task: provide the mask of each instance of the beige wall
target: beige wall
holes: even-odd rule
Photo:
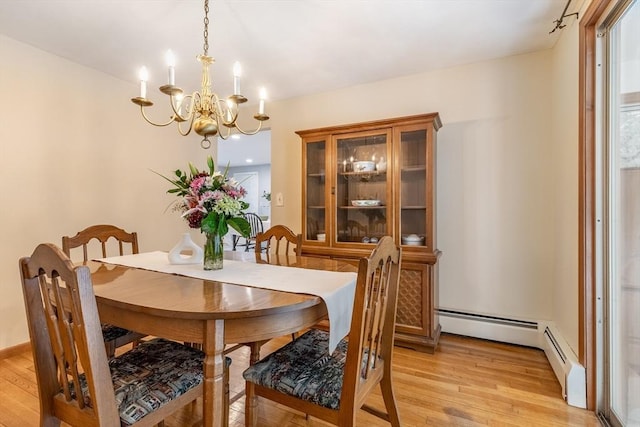
[[[284,222],[300,232],[301,188],[301,144],[294,130],[438,111],[444,126],[438,135],[438,246],[444,253],[440,262],[440,307],[524,319],[551,320],[553,315],[556,230],[554,223],[557,203],[561,202],[555,195],[557,162],[552,158],[553,144],[550,127],[552,103],[552,52],[548,50],[416,75],[278,102],[269,106],[272,119],[272,191],[284,193],[285,207],[272,206],[273,223]]]
[[[179,167],[186,167],[187,159],[205,164],[206,152],[200,149],[198,137],[179,137],[174,129],[158,129],[144,123],[136,107],[128,100],[137,94],[136,86],[75,64],[0,35],[0,93],[4,94],[0,108],[0,345],[0,349],[28,341],[18,267],[18,259],[31,253],[37,244],[44,241],[60,244],[61,235],[72,234],[86,226],[97,223],[112,223],[138,232],[142,251],[169,249],[187,227],[176,214],[164,210],[173,199],[165,193],[168,185],[148,169],[167,173]]]
[[[552,141],[550,155],[553,161],[552,170],[554,178],[554,230],[555,240],[553,274],[553,318],[557,328],[578,355],[578,167],[578,36],[579,24],[577,20],[571,19],[562,31],[562,36],[553,50],[552,65],[552,76],[553,94],[552,115],[550,124]]]

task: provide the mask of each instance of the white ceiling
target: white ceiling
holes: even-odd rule
[[[549,35],[567,0],[210,0],[209,55],[217,59],[212,68],[213,90],[224,96],[232,92],[232,69],[234,61],[240,61],[243,68],[241,92],[255,104],[259,87],[266,87],[269,100],[278,100],[484,60],[552,48],[561,31]],[[167,75],[164,56],[168,48],[176,55],[176,84],[188,91],[199,89],[200,67],[194,56],[203,52],[203,0],[0,0],[0,33],[7,36],[132,83],[136,83],[138,70],[144,64],[149,70],[149,98],[157,100],[162,95],[154,89],[166,83]],[[584,0],[573,0],[567,13],[578,11]]]

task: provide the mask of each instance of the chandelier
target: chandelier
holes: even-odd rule
[[[197,56],[198,61],[202,63],[202,79],[200,92],[196,91],[188,95],[184,95],[183,90],[175,85],[175,66],[173,55],[168,51],[167,56],[169,80],[167,84],[160,87],[160,91],[169,96],[170,105],[173,113],[167,122],[157,123],[150,120],[145,111],[145,107],[150,107],[154,103],[146,98],[148,74],[144,66],[140,71],[140,96],[130,99],[133,103],[140,106],[142,116],[150,124],[160,127],[167,126],[173,123],[177,123],[178,132],[183,136],[189,135],[192,130],[203,138],[200,146],[205,149],[211,147],[210,137],[217,135],[226,140],[234,130],[245,135],[253,135],[260,131],[263,122],[269,119],[264,110],[266,95],[265,89],[260,89],[259,111],[254,117],[258,122],[257,128],[250,131],[243,130],[237,123],[240,105],[248,100],[240,94],[240,63],[235,63],[233,68],[234,94],[222,99],[216,93],[212,92],[209,74],[209,65],[216,61],[208,55],[208,24],[209,0],[204,1],[204,39],[203,54]]]

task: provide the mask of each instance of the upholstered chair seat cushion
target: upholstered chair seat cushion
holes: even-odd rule
[[[340,403],[348,342],[344,339],[339,343],[333,354],[329,354],[328,350],[329,334],[324,331],[313,329],[301,336],[247,369],[243,374],[245,380],[300,398],[331,409],[339,409]]]
[[[102,329],[103,337],[105,341],[112,341],[127,335],[131,333],[131,331],[109,324],[102,324]]]
[[[149,341],[143,341],[133,349],[109,361],[114,391],[122,426],[128,426],[138,421],[149,413],[202,383],[203,379],[203,367],[204,353],[197,349],[164,339],[157,338]],[[88,396],[85,378],[82,374],[80,380],[84,396]],[[227,358],[225,363],[230,364],[231,360]]]

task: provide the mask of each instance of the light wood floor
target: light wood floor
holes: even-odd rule
[[[561,397],[561,389],[542,351],[534,349],[444,334],[435,355],[431,355],[396,347],[394,354],[394,383],[401,419],[404,426],[599,426],[598,421],[592,412],[568,406]],[[0,427],[27,427],[39,425],[37,390],[31,354],[26,352],[0,361]],[[259,414],[261,427],[322,426],[327,424],[314,419],[306,420],[304,415],[291,411],[267,401],[260,400]],[[200,426],[201,402],[195,409],[189,406],[178,412],[165,422],[166,427],[189,426]],[[243,349],[232,353],[233,361],[230,386],[232,394],[244,388],[240,373],[247,366],[248,353]],[[231,405],[230,427],[244,426],[244,398]],[[385,422],[361,410],[357,425],[370,427],[389,426]],[[272,341],[263,348],[263,355],[287,342],[287,337]],[[369,404],[384,408],[380,394],[374,394],[368,399]]]

